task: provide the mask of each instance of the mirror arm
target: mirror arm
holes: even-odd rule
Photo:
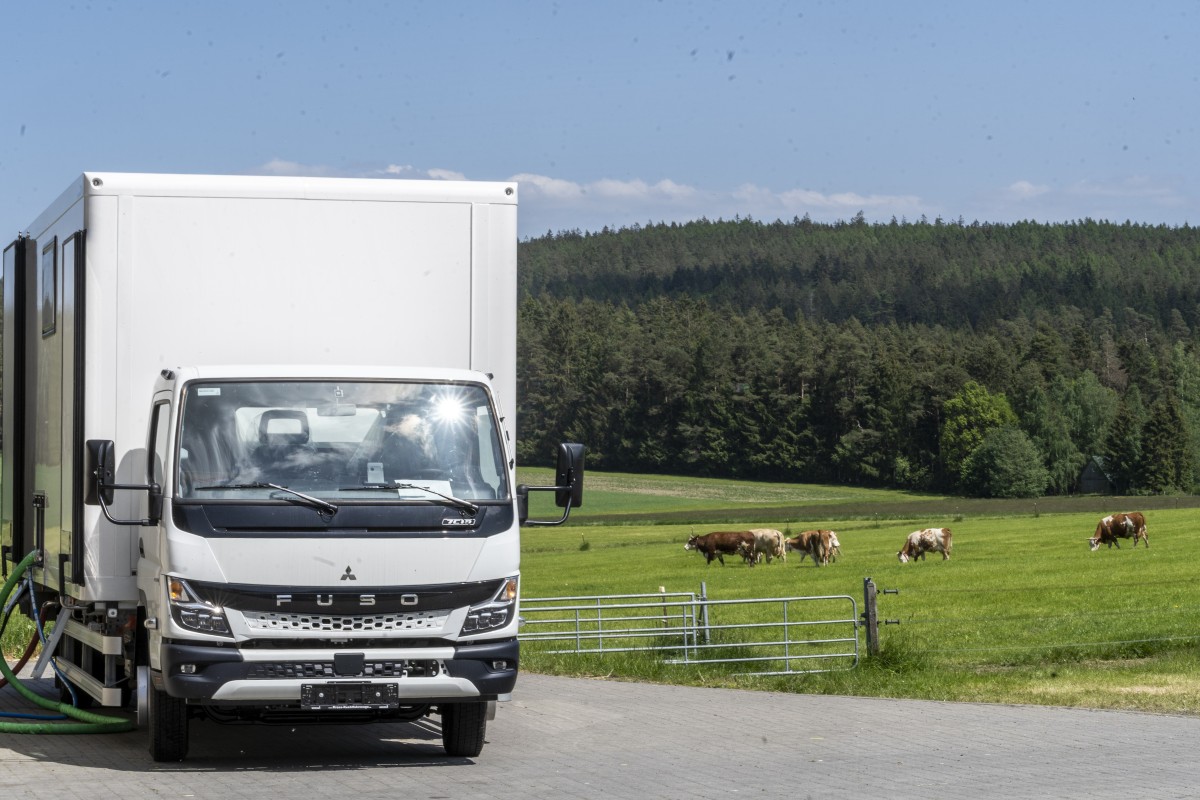
[[[538,526],[555,526],[563,524],[568,518],[571,510],[571,499],[569,494],[561,518],[557,520],[549,521],[525,519],[522,524],[533,527]],[[523,485],[518,487],[518,493],[524,492],[526,493],[534,491],[553,491],[557,492],[570,490],[573,486],[573,482],[566,486],[527,486]]]
[[[104,483],[100,474],[102,470],[98,469],[94,472],[94,477],[98,491],[99,504],[105,517],[113,524],[120,525],[154,526],[160,521],[156,518],[146,518],[131,520],[122,520],[114,518],[104,497],[104,490],[143,490],[148,492],[151,499],[151,506],[156,495],[161,495],[161,488],[157,483],[145,484],[110,484]]]

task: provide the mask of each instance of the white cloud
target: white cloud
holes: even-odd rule
[[[861,211],[872,221],[885,221],[892,217],[914,217],[926,213],[934,216],[938,211],[925,206],[918,196],[876,194],[847,191],[827,193],[803,188],[780,191],[748,182],[731,190],[704,189],[665,178],[652,183],[641,179],[604,178],[585,183],[534,173],[520,173],[507,178],[520,184],[521,198],[520,225],[522,235],[539,235],[548,231],[575,230],[591,231],[662,222],[685,222],[701,219],[753,218],[768,221],[809,215],[813,220],[831,222],[849,219]],[[276,159],[258,168],[260,174],[422,179],[467,180],[465,173],[441,168],[424,169],[409,165],[394,164],[352,172]]]
[[[275,158],[251,170],[251,174],[286,176],[313,177],[378,178],[383,177],[397,179],[465,180],[464,174],[456,171],[436,168],[426,169],[419,169],[411,165],[389,164],[381,168],[342,169],[326,165],[307,164]]]
[[[512,176],[509,180],[518,182],[528,190],[531,189],[535,196],[539,194],[558,200],[569,200],[583,198],[584,190],[579,184],[565,180],[527,173]]]
[[[543,195],[561,200],[571,199],[605,205],[615,201],[642,203],[649,202],[684,202],[696,199],[702,194],[695,188],[664,179],[653,185],[641,180],[626,181],[613,179],[603,179],[585,184],[529,173],[522,173],[509,178],[524,185],[528,194]]]
[[[556,178],[528,173],[522,173],[509,178],[522,184],[526,194],[541,195],[558,199],[572,199],[589,203],[598,207],[608,207],[616,203],[652,204],[667,203],[675,204],[697,202],[709,196],[695,188],[669,180],[662,180],[653,184],[640,180],[601,179],[590,183],[583,184]]]
[[[861,211],[873,219],[886,220],[894,216],[919,215],[924,211],[920,198],[914,195],[863,194],[855,192],[823,193],[806,189],[779,191],[753,184],[744,184],[730,191],[704,190],[667,179],[652,183],[641,180],[603,179],[584,184],[533,174],[520,174],[511,178],[522,184],[522,218],[540,220],[521,227],[538,231],[581,229],[595,231],[605,227],[619,227],[650,222],[685,222],[702,218],[710,219],[755,218],[769,221],[807,215],[822,222],[848,219]]]
[[[416,169],[410,165],[400,165],[390,164],[381,171],[381,173],[390,177],[398,177],[409,178],[416,177],[418,173]]]
[[[976,208],[970,209],[978,218],[996,222],[1009,222],[1028,219],[1046,222],[1064,222],[1088,218],[1115,222],[1177,219],[1179,211],[1186,208],[1188,201],[1173,179],[1158,180],[1145,176],[1130,176],[1111,180],[1089,179],[1059,186],[1035,183],[1027,180],[1020,180],[979,197]]]
[[[327,166],[303,164],[296,162],[275,158],[252,170],[251,174],[282,176],[327,177],[340,176],[337,170]]]
[[[1064,190],[1064,194],[1077,198],[1101,198],[1107,200],[1115,199],[1147,201],[1165,206],[1175,206],[1184,204],[1185,199],[1177,190],[1175,186],[1157,183],[1145,176],[1132,176],[1121,180],[1107,183],[1092,181],[1080,181]]]
[[[1036,185],[1028,181],[1023,180],[1015,182],[1006,188],[1005,193],[1012,199],[1017,200],[1035,198],[1046,194],[1051,191],[1049,187],[1042,185]]]
[[[709,219],[743,217],[770,219],[808,214],[828,220],[847,219],[860,211],[881,218],[922,213],[921,199],[915,195],[862,194],[855,192],[824,193],[805,189],[797,189],[780,192],[753,184],[744,184],[729,192],[703,190],[667,179],[652,183],[641,180],[600,179],[589,183],[581,183],[530,173],[521,173],[509,178],[522,184],[522,198],[536,204],[542,199],[567,202],[592,214],[613,213],[609,226],[647,220],[684,221],[705,217]]]
[[[588,193],[607,198],[638,199],[659,199],[669,201],[684,201],[695,199],[699,193],[693,188],[666,179],[651,185],[642,180],[624,181],[609,179],[603,179],[590,184],[585,188]]]
[[[855,192],[825,193],[809,189],[793,189],[780,192],[753,184],[743,184],[730,195],[742,208],[741,215],[765,219],[788,218],[807,215],[822,222],[848,219],[860,212],[874,220],[885,220],[893,216],[900,217],[918,215],[928,210],[917,195],[862,194]]]
[[[853,190],[825,191],[803,187],[780,190],[750,182],[730,189],[703,188],[665,178],[652,183],[645,180],[605,178],[583,183],[529,172],[508,176],[472,176],[446,168],[422,168],[408,164],[364,165],[353,169],[301,163],[276,157],[252,170],[253,174],[302,176],[458,180],[471,178],[516,181],[521,185],[520,232],[522,237],[566,230],[597,231],[634,225],[750,217],[765,221],[807,216],[817,222],[847,221],[861,211],[869,222],[885,222],[892,218],[908,219],[944,217],[1002,223],[1029,220],[1052,222],[1088,218],[1100,220],[1169,220],[1181,223],[1189,201],[1178,178],[1154,178],[1146,176],[1083,180],[1061,186],[1022,179],[968,196],[938,198],[934,203],[915,194],[887,194]]]
[[[435,168],[427,171],[426,175],[430,178],[438,180],[466,180],[465,175],[460,172]]]
[[[810,190],[799,189],[782,192],[777,195],[769,190],[762,190],[763,196],[770,202],[776,202],[790,210],[822,210],[853,214],[859,211],[869,211],[890,214],[905,214],[920,211],[921,203],[919,197],[912,195],[886,195],[876,194],[864,195],[854,192],[843,192],[826,194]]]
[[[363,173],[358,177],[374,177],[381,175],[391,178],[404,179],[464,180],[464,174],[456,171],[436,168],[421,170],[411,165],[404,165],[390,164],[381,170],[371,173]]]

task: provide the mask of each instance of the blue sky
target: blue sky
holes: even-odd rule
[[[0,118],[0,216],[7,242],[84,170],[520,180],[520,236],[702,218],[846,220],[861,211],[868,220],[1064,221],[1086,218],[1168,225],[1200,224],[1200,5],[1193,2],[769,2],[601,1],[591,2],[255,2],[103,2],[6,3],[0,61],[8,106]]]

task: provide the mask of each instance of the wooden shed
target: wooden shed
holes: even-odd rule
[[[1106,468],[1103,457],[1099,456],[1092,456],[1085,465],[1079,476],[1078,485],[1078,491],[1082,494],[1114,494],[1117,486]]]

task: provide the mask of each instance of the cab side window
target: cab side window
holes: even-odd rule
[[[165,479],[164,464],[166,463],[168,442],[170,411],[170,403],[163,402],[155,405],[152,416],[151,443],[152,448],[149,459],[148,470],[148,480],[162,487]]]

